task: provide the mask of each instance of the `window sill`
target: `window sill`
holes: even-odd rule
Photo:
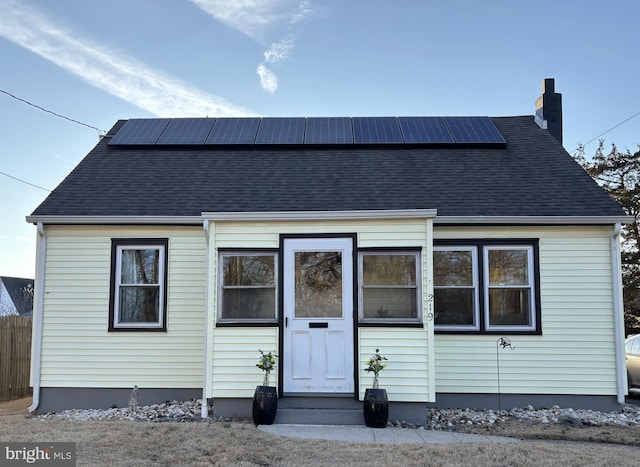
[[[279,323],[275,321],[271,321],[267,322],[263,321],[221,321],[216,323],[216,327],[275,327],[279,326]]]
[[[111,326],[108,328],[108,332],[167,332],[167,327],[115,327]]]
[[[434,333],[442,335],[450,334],[463,335],[542,335],[542,330],[515,330],[511,329],[499,330],[491,329],[493,330],[467,330],[459,329],[461,330],[449,329],[434,329]]]
[[[410,328],[424,328],[424,323],[416,321],[414,322],[403,322],[393,321],[389,322],[379,321],[360,321],[358,324],[359,327],[396,327],[401,328],[399,327]]]

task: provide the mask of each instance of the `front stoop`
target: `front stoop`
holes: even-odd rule
[[[329,425],[364,425],[363,410],[362,402],[351,398],[321,397],[283,397],[278,400],[278,406],[277,413],[274,424],[306,424]]]

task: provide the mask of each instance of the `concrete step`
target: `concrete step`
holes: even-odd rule
[[[364,425],[363,411],[362,402],[356,400],[352,398],[322,397],[284,397],[278,400],[278,409],[274,424],[307,424],[330,425]]]

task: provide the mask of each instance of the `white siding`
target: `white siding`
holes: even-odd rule
[[[426,219],[402,220],[327,221],[317,222],[216,222],[211,229],[210,249],[212,257],[217,258],[217,248],[278,248],[280,234],[357,234],[358,247],[422,247],[424,256],[430,252],[431,236],[431,221]],[[358,351],[360,361],[356,363],[360,376],[359,392],[362,397],[366,388],[370,386],[373,377],[364,372],[363,364],[377,347],[394,359],[381,378],[388,390],[391,401],[426,401],[434,391],[433,385],[429,388],[429,336],[433,336],[431,323],[426,323],[424,329],[410,328],[371,327],[359,329],[360,341]],[[239,328],[217,327],[213,331],[213,352],[211,360],[212,385],[209,397],[251,397],[256,385],[262,381],[260,372],[255,366],[259,356],[258,349],[278,349],[277,328]],[[209,298],[212,322],[215,322],[215,313],[217,288],[211,288]],[[423,284],[427,284],[426,260],[423,255]],[[387,376],[394,376],[395,383],[388,384]],[[423,303],[426,303],[426,287],[423,287]],[[214,274],[216,270],[212,263],[209,273]],[[272,378],[272,385],[277,381],[275,374]]]
[[[46,228],[47,248],[44,291],[43,336],[41,386],[46,387],[107,387],[192,388],[203,387],[206,249],[202,227],[104,227],[50,226]],[[111,238],[153,238],[169,238],[168,262],[167,332],[108,332],[111,244]]]
[[[278,344],[278,329],[274,327],[223,327],[215,329],[213,344],[213,389],[212,393],[215,397],[248,398],[253,397],[256,386],[262,384],[265,373],[256,366],[260,357],[259,350],[266,352],[272,351],[277,354]],[[280,360],[278,357],[275,371],[270,374],[270,385],[277,385]]]
[[[610,247],[611,227],[564,227],[495,229],[435,228],[435,238],[540,238],[540,279],[542,319],[542,336],[504,335],[510,338],[515,350],[498,348],[497,341],[501,335],[458,335],[436,334],[436,387],[438,392],[469,393],[495,393],[498,387],[498,362],[500,375],[500,391],[504,393],[610,395],[616,395],[616,381],[611,252]]]
[[[429,372],[428,347],[427,333],[424,329],[363,327],[359,329],[359,371],[360,385],[359,398],[363,398],[365,389],[372,387],[374,377],[372,373],[365,371],[368,362],[376,349],[380,349],[380,354],[388,358],[387,367],[379,373],[379,386],[387,390],[389,400],[401,402],[426,402],[428,398]]]

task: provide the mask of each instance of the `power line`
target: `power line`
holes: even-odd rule
[[[96,127],[57,113],[47,109],[21,98],[14,95],[4,90],[0,89],[0,92],[4,93],[12,98],[31,106],[45,112],[74,123],[96,130],[99,136],[106,134],[106,131],[100,129]]]
[[[640,111],[630,117],[612,127],[601,134],[590,140],[586,143],[585,142],[585,146],[611,131],[615,129],[625,123],[639,115],[640,115]]]
[[[51,192],[52,190],[39,186],[24,180],[11,175],[0,171],[0,174],[20,182],[31,186],[48,192]]]
[[[605,131],[599,135],[591,139],[582,145],[582,147],[585,147],[592,142],[600,138],[611,131],[615,129],[634,118],[640,115],[640,111],[624,120]],[[580,148],[576,148],[573,152],[575,153]]]
[[[102,137],[107,132],[96,127],[66,116],[60,114],[47,109],[19,97],[7,91],[0,89],[0,92],[14,99],[40,110],[55,116],[66,120],[92,129],[97,132],[99,137]],[[0,174],[25,184],[51,193],[52,190],[48,189],[11,175],[1,171]]]

